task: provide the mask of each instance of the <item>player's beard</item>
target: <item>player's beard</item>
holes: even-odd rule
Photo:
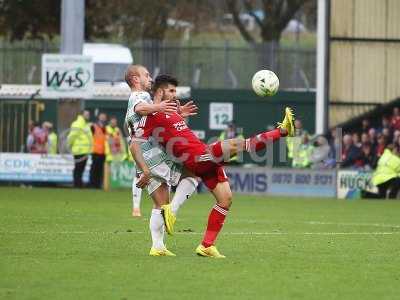
[[[141,87],[144,91],[149,92],[151,91],[151,82],[147,82],[147,84],[143,79],[141,82]]]

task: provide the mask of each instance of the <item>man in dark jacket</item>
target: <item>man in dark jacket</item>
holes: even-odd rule
[[[360,157],[361,159],[361,153],[360,149],[353,144],[353,141],[351,135],[347,134],[343,137],[342,159],[341,167],[343,168],[356,167],[361,166]]]

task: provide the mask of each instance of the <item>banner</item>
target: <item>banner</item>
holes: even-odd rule
[[[336,180],[336,171],[332,170],[328,171],[307,170],[254,167],[250,168],[238,167],[226,167],[226,172],[230,180],[231,189],[235,193],[244,194],[313,197],[336,197],[336,181],[338,185],[337,191],[341,198],[350,193],[353,187],[369,186],[370,180],[366,173],[359,174],[355,171],[340,171]],[[73,155],[49,155],[17,153],[0,153],[0,181],[19,182],[40,182],[73,183],[72,175],[74,166]],[[110,188],[131,188],[135,169],[133,162],[125,161],[121,162],[111,162],[110,167]],[[88,183],[91,160],[89,157],[83,176],[84,182]]]
[[[233,192],[237,193],[252,194],[264,194],[269,192],[270,185],[269,178],[265,168],[253,168],[229,167],[225,167],[226,174],[229,178],[230,185]]]
[[[89,98],[93,96],[94,68],[91,56],[75,55],[43,54],[42,57],[42,76],[41,80],[42,86],[41,91],[41,95],[46,98]]]
[[[289,169],[254,167],[250,168],[236,167],[224,167],[229,178],[231,188],[234,193],[244,194],[265,195],[292,196],[309,197],[336,197],[336,171],[332,170],[326,171]],[[133,177],[135,173],[134,163],[125,161],[120,163],[111,163],[110,178],[110,184],[111,188],[131,188]]]
[[[257,167],[252,168],[234,167],[226,167],[226,171],[229,178],[232,191],[236,193],[245,194],[268,195],[311,197],[336,197],[336,171],[332,170],[321,171],[308,169],[284,169],[276,168],[276,169]]]
[[[135,174],[135,167],[133,162],[128,161],[125,161],[121,162],[112,162],[110,165],[110,187],[113,188],[131,188],[132,186],[133,177]]]
[[[73,178],[74,160],[72,155],[56,155],[38,154],[16,153],[0,153],[0,181],[23,182],[46,182],[69,183],[73,183]],[[89,172],[91,163],[91,159],[89,157],[83,176],[83,180],[85,183],[89,181]]]
[[[337,178],[337,197],[340,199],[357,199],[361,198],[361,191],[363,190],[374,193],[378,193],[377,187],[372,184],[372,172],[367,171],[347,170],[339,170]]]

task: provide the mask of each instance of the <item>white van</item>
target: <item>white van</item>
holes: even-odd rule
[[[97,83],[111,83],[111,84],[124,82],[124,73],[128,65],[133,64],[133,58],[130,49],[122,45],[118,44],[92,43],[85,43],[83,47],[83,55],[93,56],[94,68],[94,81]]]

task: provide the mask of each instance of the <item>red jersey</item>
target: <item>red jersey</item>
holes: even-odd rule
[[[175,113],[168,115],[164,113],[155,113],[150,115],[142,117],[138,127],[143,129],[143,133],[140,137],[147,138],[153,136],[158,143],[163,146],[168,154],[172,155],[187,166],[192,164],[197,161],[200,156],[206,154],[207,145],[200,141],[187,125],[184,120],[179,114]]]
[[[145,116],[140,120],[136,134],[137,137],[149,138],[151,136],[155,138],[157,142],[165,148],[166,152],[183,163],[186,168],[202,179],[204,183],[210,190],[214,190],[218,183],[229,181],[222,166],[213,160],[213,154],[221,152],[221,142],[214,143],[213,145],[208,146],[199,140],[188,126],[180,115],[176,113],[169,115],[162,113],[156,113],[151,115]]]

